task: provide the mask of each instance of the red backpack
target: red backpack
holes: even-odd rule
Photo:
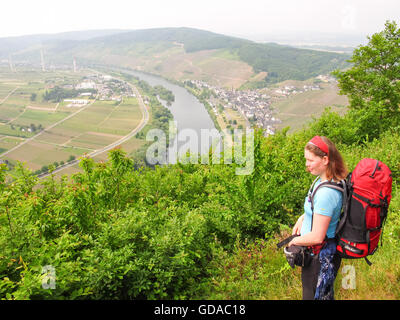
[[[352,172],[348,176],[345,181],[345,187],[343,191],[343,210],[336,230],[337,250],[343,258],[365,258],[369,265],[371,264],[366,257],[373,254],[377,250],[383,225],[386,219],[391,198],[392,188],[392,178],[390,169],[381,161],[373,159],[365,158],[360,161]]]
[[[310,189],[309,194],[312,210],[313,212],[313,199],[317,190],[322,187],[329,187],[341,191],[343,195],[341,216],[335,232],[335,238],[337,242],[337,250],[342,258],[365,258],[366,262],[371,265],[370,261],[366,257],[373,254],[377,250],[383,225],[387,216],[388,208],[391,200],[392,186],[392,178],[390,169],[383,163],[378,160],[365,158],[358,163],[353,171],[348,175],[346,179],[339,182],[326,181],[319,184],[317,188],[311,192],[314,184],[318,179],[316,179]],[[316,253],[321,249],[325,242],[320,245],[313,246],[313,252]]]

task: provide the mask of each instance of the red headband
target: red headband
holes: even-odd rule
[[[322,151],[329,155],[329,150],[328,145],[324,142],[320,136],[315,136],[308,142],[316,146]]]

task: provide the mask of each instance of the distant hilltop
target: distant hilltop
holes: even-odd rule
[[[49,68],[55,67],[73,68],[95,64],[123,67],[145,71],[175,80],[200,80],[223,87],[238,88],[243,85],[260,87],[290,79],[295,80],[305,80],[323,74],[329,74],[332,70],[345,68],[350,65],[345,61],[351,57],[347,54],[303,49],[272,43],[262,43],[191,28],[158,28],[132,31],[126,30],[113,30],[81,31],[49,35],[36,35],[7,38],[0,38],[0,62],[12,66],[20,64],[45,65]]]

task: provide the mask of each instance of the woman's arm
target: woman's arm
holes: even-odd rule
[[[319,214],[314,214],[313,219],[313,224],[312,231],[303,236],[299,236],[294,238],[287,246],[293,245],[308,246],[319,244],[323,242],[325,237],[332,217]]]

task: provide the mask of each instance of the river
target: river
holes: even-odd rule
[[[212,138],[208,139],[202,138],[202,132],[207,134],[211,130],[217,130],[204,105],[186,89],[170,82],[160,77],[143,73],[138,71],[124,69],[123,72],[134,76],[146,82],[152,86],[160,85],[174,93],[175,100],[169,107],[164,101],[160,100],[161,103],[170,110],[176,123],[177,135],[174,141],[171,145],[170,150],[176,150],[179,155],[184,154],[189,149],[197,153],[203,154],[208,153],[208,146],[211,146],[211,142]],[[167,162],[174,163],[176,159],[169,151],[169,156]]]

